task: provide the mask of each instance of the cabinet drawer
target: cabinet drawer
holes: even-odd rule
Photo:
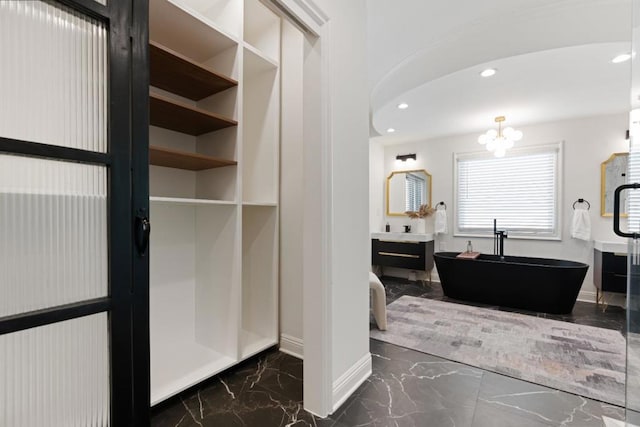
[[[375,265],[425,271],[432,268],[432,254],[433,250],[432,245],[433,242],[401,242],[372,239],[372,264]],[[431,259],[427,260],[427,251]],[[430,251],[426,250],[429,245]]]
[[[387,241],[375,239],[372,242],[372,246],[375,253],[380,252],[399,253],[403,254],[424,256],[425,252],[425,246],[424,242],[405,242]]]
[[[375,251],[373,254],[372,264],[377,265],[416,270],[425,270],[425,260],[424,256],[411,254],[406,254],[398,252]]]
[[[603,253],[603,271],[610,272],[621,275],[627,275],[627,254],[616,254],[609,252],[605,252],[607,253]]]
[[[627,289],[627,274],[622,275],[609,272],[604,273],[604,279],[602,285],[602,291],[609,292],[626,293]]]

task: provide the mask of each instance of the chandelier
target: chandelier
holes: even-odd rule
[[[520,130],[515,130],[511,127],[507,127],[503,131],[502,124],[505,120],[505,116],[499,116],[494,119],[498,124],[498,130],[492,129],[483,134],[478,138],[478,142],[483,145],[486,145],[487,150],[494,153],[495,157],[504,157],[506,150],[510,149],[514,146],[514,142],[518,141],[522,138],[523,134]]]

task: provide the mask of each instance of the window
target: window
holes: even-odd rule
[[[405,186],[406,198],[405,212],[410,211],[418,211],[421,204],[425,203],[426,186],[426,182],[424,178],[413,173],[407,173]]]
[[[559,203],[561,144],[549,145],[511,150],[507,157],[497,158],[488,153],[457,154],[455,159],[456,187],[456,234],[469,235],[492,235],[494,217],[497,221],[498,228],[509,232],[509,236],[556,239],[560,238]]]

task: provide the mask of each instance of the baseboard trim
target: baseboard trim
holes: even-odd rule
[[[279,350],[284,353],[292,356],[302,360],[304,359],[303,355],[304,353],[303,351],[304,347],[303,340],[286,334],[280,334],[280,343]]]
[[[333,408],[332,413],[334,413],[355,391],[372,374],[372,359],[371,354],[368,352],[333,383]]]

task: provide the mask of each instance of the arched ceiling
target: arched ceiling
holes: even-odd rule
[[[494,115],[505,114],[510,124],[519,125],[589,115],[628,111],[630,64],[610,64],[614,55],[630,50],[631,30],[631,0],[459,0],[454,2],[429,0],[369,0],[369,84],[371,92],[372,133],[384,134],[384,140],[427,138],[490,128]],[[487,67],[499,68],[495,77],[483,79],[477,73]],[[396,106],[400,102],[410,103],[408,110],[398,111]],[[392,136],[384,132],[389,126],[398,130]]]

